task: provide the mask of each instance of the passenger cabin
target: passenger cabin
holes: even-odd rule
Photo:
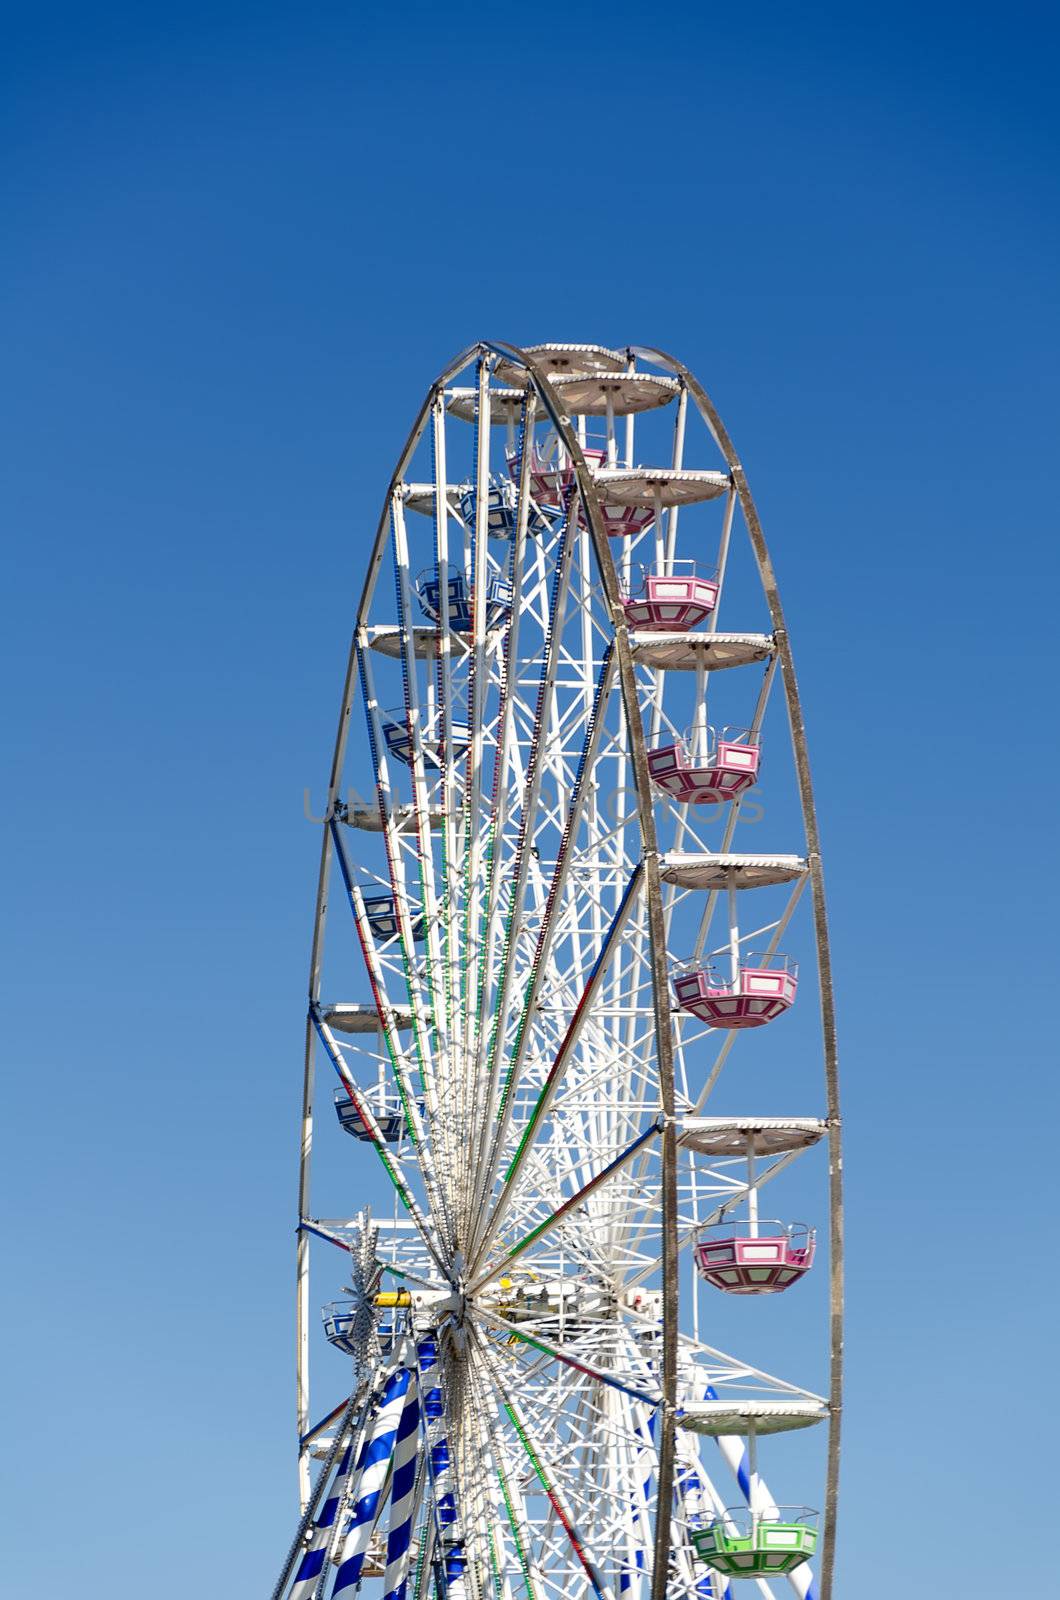
[[[449,626],[457,632],[468,633],[473,625],[473,598],[468,580],[462,572],[448,575],[446,584]],[[502,626],[510,614],[512,594],[510,585],[496,576],[487,578],[484,615],[487,632]],[[439,622],[441,610],[441,586],[437,567],[418,576],[416,587],[421,610],[431,621]]]
[[[816,1513],[803,1508],[778,1508],[752,1513],[745,1506],[725,1510],[705,1526],[690,1530],[690,1538],[699,1558],[725,1577],[754,1579],[787,1575],[815,1555],[818,1538]]]
[[[724,729],[717,738],[712,728],[704,729],[706,749],[703,754],[694,753],[687,738],[648,750],[647,757],[650,776],[657,786],[681,804],[689,805],[722,803],[733,800],[756,783],[760,761],[760,746],[750,741],[750,730]]]
[[[697,1554],[713,1570],[729,1578],[759,1579],[790,1574],[815,1555],[818,1536],[818,1513],[806,1507],[778,1506],[769,1496],[758,1470],[758,1437],[819,1424],[829,1415],[826,1403],[808,1396],[777,1401],[748,1399],[720,1400],[715,1396],[683,1406],[678,1413],[678,1427],[721,1440],[737,1435],[747,1439],[739,1476],[749,1504],[722,1510],[717,1504],[701,1525],[692,1524],[689,1535]],[[796,1585],[801,1594],[805,1586]]]
[[[395,711],[388,714],[382,725],[382,730],[387,747],[397,760],[408,766],[413,765],[413,741],[404,720],[404,712]],[[445,741],[429,731],[422,738],[422,752],[425,765],[440,769],[446,762]],[[469,730],[466,724],[452,723],[453,759],[459,761],[466,755],[470,742]]]
[[[797,989],[797,964],[789,957],[775,952],[760,956],[749,951],[735,972],[725,976],[714,962],[677,972],[674,981],[675,994],[679,1007],[714,1027],[732,1029],[759,1027],[782,1015],[793,1004]]]
[[[390,892],[381,892],[362,895],[368,926],[377,939],[388,940],[397,936],[400,930],[396,896]],[[421,915],[412,919],[412,938],[420,943],[425,937],[425,918]]]
[[[518,512],[518,476],[513,472],[513,479],[501,478],[491,479],[488,492],[487,531],[489,536],[506,540],[512,539],[516,532]],[[459,504],[462,519],[468,528],[474,528],[476,520],[478,497],[476,487],[470,486],[461,493]],[[543,510],[531,503],[527,516],[527,531],[535,537],[549,532],[550,523]]]
[[[576,479],[572,462],[556,441],[552,441],[552,448],[542,448],[535,444],[531,448],[529,470],[532,498],[542,508],[549,511],[563,511],[574,489]],[[583,454],[589,468],[606,465],[607,453],[604,449],[583,448]],[[507,455],[512,480],[518,482],[520,467],[518,452],[509,448]]]
[[[392,1308],[379,1311],[378,1306],[384,1296],[376,1296],[373,1304],[369,1306],[361,1299],[338,1301],[323,1306],[321,1311],[325,1336],[332,1345],[344,1353],[355,1357],[362,1356],[369,1346],[373,1334],[384,1351],[388,1351],[407,1323],[407,1312],[403,1309]]]
[[[731,1217],[729,1204],[700,1232],[694,1248],[695,1265],[702,1279],[723,1292],[738,1294],[767,1294],[784,1290],[810,1270],[814,1260],[815,1231],[804,1224],[759,1219],[760,1160],[764,1158],[771,1164],[765,1176],[770,1176],[777,1158],[788,1158],[814,1144],[825,1135],[828,1123],[816,1118],[698,1118],[683,1118],[678,1137],[683,1146],[713,1158],[742,1157],[746,1165],[746,1217]]]
[[[743,1295],[776,1293],[787,1288],[805,1274],[812,1266],[815,1250],[815,1231],[800,1223],[784,1224],[778,1221],[760,1221],[756,1218],[738,1222],[726,1221],[705,1230],[695,1245],[694,1256],[697,1269],[705,1281],[724,1292]]]
[[[693,562],[672,562],[669,567],[686,569],[662,573],[644,572],[639,589],[623,598],[622,603],[630,628],[656,632],[686,632],[695,628],[716,608],[719,590],[716,579],[697,576]]]
[[[374,1088],[363,1093],[363,1100],[376,1121],[385,1143],[398,1143],[405,1125],[404,1111],[400,1098],[397,1094]],[[353,1101],[342,1087],[334,1090],[334,1102],[339,1123],[343,1131],[360,1140],[367,1142],[374,1142],[372,1134],[366,1126]]]

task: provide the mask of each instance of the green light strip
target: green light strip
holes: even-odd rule
[[[506,1474],[498,1461],[497,1471],[508,1518],[509,1524],[523,1576],[525,1587],[529,1600],[536,1600],[535,1590],[532,1582],[529,1564],[515,1514]]]

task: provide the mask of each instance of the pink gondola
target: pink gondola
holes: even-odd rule
[[[549,511],[562,510],[576,482],[573,466],[565,456],[553,455],[534,446],[530,458],[531,496],[538,506]],[[655,518],[655,507],[612,502],[605,500],[606,485],[601,485],[601,511],[606,533],[612,537],[636,537],[651,525]],[[582,454],[591,472],[607,465],[609,452],[605,449],[583,446]],[[509,472],[513,480],[518,478],[519,460],[517,451],[509,449],[507,453]]]
[[[733,799],[756,782],[759,770],[760,745],[749,743],[749,731],[724,729],[715,742],[713,729],[707,729],[708,752],[704,759],[691,754],[686,740],[656,747],[648,752],[648,768],[654,783],[683,805],[722,803]]]
[[[559,510],[563,508],[575,482],[574,468],[566,457],[562,462],[534,446],[531,450],[530,463],[531,496],[538,506],[551,510]],[[586,462],[591,467],[606,464],[606,451],[586,448],[583,452]],[[517,480],[519,469],[518,452],[508,449],[507,456],[509,471],[513,479]]]
[[[708,1283],[724,1292],[743,1295],[777,1293],[789,1287],[811,1268],[815,1251],[815,1231],[802,1224],[785,1225],[776,1221],[755,1221],[734,1223],[730,1221],[708,1229],[696,1244],[694,1253],[697,1270]]]
[[[788,957],[776,954],[759,957],[749,952],[745,964],[741,963],[735,976],[724,977],[714,965],[692,968],[676,974],[673,986],[679,1007],[714,1027],[736,1030],[761,1026],[780,1016],[792,1006],[797,992],[797,964]]]
[[[645,572],[639,591],[623,598],[623,606],[629,625],[636,629],[666,632],[684,632],[695,628],[713,611],[717,603],[719,586],[715,580],[696,576],[693,563],[682,563],[689,571],[664,574]]]

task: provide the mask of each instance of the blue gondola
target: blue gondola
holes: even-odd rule
[[[383,723],[382,731],[388,748],[395,758],[411,767],[413,751],[411,739],[404,722],[388,720]],[[443,765],[445,753],[442,740],[432,737],[429,733],[423,737],[422,746],[425,765],[439,768]],[[470,742],[468,725],[453,722],[452,726],[453,758],[458,761],[466,755]]]
[[[386,1307],[381,1313],[373,1307],[365,1319],[363,1302],[356,1300],[331,1302],[321,1308],[325,1336],[333,1346],[346,1354],[357,1357],[364,1354],[366,1335],[372,1329],[384,1353],[390,1348],[407,1323],[407,1312]]]
[[[399,932],[396,898],[392,892],[381,892],[374,894],[364,894],[363,899],[368,924],[376,938],[386,940],[397,936]],[[415,941],[422,941],[425,937],[425,920],[422,915],[412,919],[412,934]]]
[[[472,625],[472,608],[469,588],[463,572],[448,576],[449,625],[458,632],[468,632]],[[487,580],[485,614],[485,623],[487,630],[498,628],[506,621],[511,609],[511,586],[499,578],[492,577]],[[440,605],[440,583],[436,568],[421,575],[417,581],[417,592],[422,611],[429,620],[438,621]]]
[[[352,1301],[330,1303],[321,1308],[325,1335],[331,1344],[344,1353],[351,1355],[359,1355],[359,1342],[353,1337],[356,1325],[363,1314],[361,1302]]]
[[[404,1113],[400,1098],[395,1094],[381,1096],[377,1092],[364,1095],[365,1099],[375,1117],[384,1141],[388,1143],[396,1143],[400,1140],[404,1126]],[[343,1088],[337,1088],[334,1093],[336,1111],[341,1128],[353,1137],[368,1142],[371,1137],[353,1103]]]
[[[488,496],[487,531],[490,536],[503,539],[511,539],[516,531],[518,496],[516,484],[510,479],[505,478],[491,480]],[[459,503],[462,518],[470,528],[475,524],[478,491],[472,485],[462,492]],[[529,533],[539,536],[549,531],[550,524],[541,510],[532,505],[528,511],[527,528]]]

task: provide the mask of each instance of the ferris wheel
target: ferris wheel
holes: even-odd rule
[[[683,365],[657,350],[554,343],[527,350],[486,341],[462,353],[431,385],[396,465],[366,561],[328,791],[310,976],[297,1249],[298,1440],[302,1511],[273,1600],[379,1595],[391,1600],[717,1600],[744,1591],[830,1599],[834,1561],[841,1383],[842,1229],[837,1062],[823,880],[801,708],[773,571],[740,461],[706,393]]]

